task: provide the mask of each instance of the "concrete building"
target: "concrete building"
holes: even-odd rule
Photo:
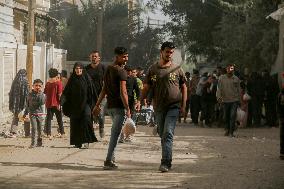
[[[26,37],[27,14],[28,10],[27,6],[28,0],[0,0],[0,118],[1,122],[5,121],[11,114],[8,109],[9,100],[8,96],[12,82],[18,70],[26,67],[26,56],[27,54]],[[34,63],[33,70],[33,79],[38,78],[45,82],[47,77],[47,70],[52,67],[54,67],[60,70],[66,67],[65,66],[67,51],[62,49],[56,49],[53,44],[50,44],[46,42],[36,42],[33,51],[33,59]],[[36,4],[36,18],[43,18],[49,20],[53,19],[47,15],[50,5],[50,0],[35,0]]]

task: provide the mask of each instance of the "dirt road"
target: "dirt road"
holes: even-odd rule
[[[62,138],[44,139],[44,147],[40,148],[29,149],[30,138],[0,138],[0,189],[11,188],[15,189],[34,188],[96,188],[100,189],[107,188],[117,189],[122,188],[177,188],[200,189],[284,189],[284,161],[279,160],[279,128],[239,129],[237,138],[223,137],[223,128],[197,128],[190,124],[177,126],[174,140],[173,163],[173,169],[167,173],[158,172],[161,151],[159,138],[152,135],[152,127],[139,126],[133,142],[120,144],[117,149],[116,158],[119,169],[114,171],[104,171],[102,167],[107,151],[110,127],[107,123],[105,140],[90,145],[90,149],[77,149],[69,146],[69,137]]]

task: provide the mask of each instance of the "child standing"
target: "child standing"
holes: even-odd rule
[[[37,146],[42,146],[42,141],[41,134],[43,118],[43,106],[45,102],[45,96],[42,92],[43,83],[40,79],[36,79],[33,83],[33,88],[31,92],[29,94],[27,98],[27,106],[25,111],[25,115],[26,117],[28,113],[29,115],[30,121],[32,129],[31,130],[31,144],[30,148],[33,148]],[[36,140],[37,137],[37,142]]]
[[[46,118],[45,127],[44,131],[48,138],[52,140],[51,131],[51,121],[53,118],[54,113],[56,116],[57,121],[58,125],[59,126],[57,131],[58,131],[57,137],[61,137],[65,134],[63,125],[62,114],[60,106],[60,99],[62,92],[62,84],[59,78],[58,77],[58,70],[54,68],[52,68],[48,71],[50,79],[47,82],[44,89],[44,93],[46,96],[46,100],[45,104],[47,109],[47,113]]]

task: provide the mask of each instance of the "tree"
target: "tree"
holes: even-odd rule
[[[128,7],[126,1],[105,1],[103,8],[103,30],[102,61],[111,62],[114,56],[114,48],[117,46],[123,46],[129,49],[129,63],[133,66],[140,66],[146,69],[150,64],[154,62],[159,54],[158,47],[160,37],[159,36],[161,32],[159,29],[154,29],[150,28],[142,29],[137,26],[135,31],[130,31],[128,23]],[[100,6],[98,2],[94,3],[90,1],[84,4],[81,10],[75,9],[70,13],[70,16],[65,23],[67,23],[67,27],[59,31],[64,32],[63,48],[67,49],[68,53],[68,60],[88,60],[88,56],[91,50],[94,50],[96,46],[97,26],[98,19],[96,14],[99,10]],[[139,16],[142,10],[138,7],[132,13],[134,18],[131,24],[138,26],[139,20]]]
[[[114,2],[108,1],[105,8],[104,12],[103,29],[103,58],[108,61],[112,61],[114,54],[114,48],[117,46],[123,46],[127,48],[129,48],[128,37],[128,10],[127,3]]]
[[[171,17],[173,22],[167,26],[177,40],[186,45],[186,49],[193,57],[198,56],[206,57],[208,61],[219,61],[224,64],[229,63],[235,63],[241,68],[248,67],[254,70],[258,70],[264,68],[269,68],[274,62],[277,53],[278,43],[278,25],[274,20],[265,19],[267,15],[276,10],[280,0],[271,1],[263,0],[202,0],[171,0],[165,1],[159,0],[155,1],[151,0],[149,4],[150,8],[159,5],[163,7],[163,12]]]
[[[158,44],[160,44],[161,40],[160,35],[161,37],[161,33],[160,29],[153,29],[149,27],[147,27],[137,34],[135,35],[134,42],[135,46],[130,50],[129,58],[130,56],[129,64],[132,66],[137,67],[139,66],[145,69],[146,69],[158,59],[159,55],[159,49]]]
[[[68,50],[68,59],[71,60],[87,60],[89,54],[94,47],[95,46],[96,36],[96,29],[95,24],[97,20],[94,14],[95,10],[99,7],[95,4],[88,3],[86,7],[84,7],[81,11],[77,9],[75,9],[72,13],[70,17],[67,21],[67,29],[65,34],[64,37],[63,47]]]
[[[269,69],[274,62],[276,57],[278,45],[278,24],[274,21],[265,19],[265,17],[278,8],[276,4],[272,2],[261,0],[252,0],[237,6],[242,7],[234,10],[233,14],[223,16],[219,26],[221,30],[215,34],[216,39],[215,44],[220,47],[222,59],[224,63],[235,63],[241,68],[249,67],[252,70]]]
[[[186,45],[186,49],[192,56],[196,56],[200,55],[208,57],[215,55],[216,51],[215,46],[213,42],[213,37],[212,33],[216,30],[216,26],[219,22],[223,13],[208,4],[202,3],[202,0],[170,0],[168,1],[150,1],[149,6],[153,8],[158,4],[162,6],[162,10],[165,14],[169,15],[172,20],[173,21],[166,26],[178,42],[183,44],[179,45]],[[218,0],[211,0],[215,2]]]

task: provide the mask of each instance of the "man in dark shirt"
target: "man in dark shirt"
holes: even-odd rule
[[[128,97],[128,101],[131,114],[132,119],[135,123],[136,122],[136,118],[135,107],[134,108],[135,103],[140,96],[140,91],[136,77],[135,78],[132,74],[132,70],[134,70],[129,66],[125,66],[125,70],[127,71],[127,80],[126,85]],[[132,138],[132,136],[130,139],[130,136],[124,136],[123,131],[120,136],[119,142],[122,143],[125,141],[131,142]]]
[[[180,113],[184,114],[185,110],[186,103],[187,97],[186,78],[184,73],[182,69],[177,65],[172,62],[172,58],[174,51],[174,44],[171,42],[164,42],[161,47],[160,54],[160,61],[152,65],[149,69],[145,79],[141,97],[141,103],[146,97],[151,88],[153,91],[153,102],[154,108],[156,115],[156,119],[158,127],[158,132],[161,139],[162,155],[161,164],[158,171],[164,172],[168,172],[172,165],[172,151],[173,139],[176,122],[178,118]],[[137,103],[137,110],[141,109],[140,108],[140,103]]]
[[[108,66],[104,78],[104,82],[103,87],[98,100],[93,110],[94,116],[97,116],[100,111],[100,105],[105,96],[107,96],[107,104],[108,112],[111,117],[112,121],[112,125],[111,134],[106,160],[104,163],[104,170],[110,170],[118,168],[114,163],[114,151],[117,144],[120,133],[125,120],[125,116],[129,118],[131,115],[129,106],[128,101],[127,89],[126,84],[127,78],[127,74],[124,67],[128,60],[128,56],[127,49],[123,47],[116,47],[114,51],[116,56],[115,55],[115,60],[113,64]]]
[[[96,102],[101,91],[103,86],[103,77],[105,73],[106,68],[105,67],[100,61],[101,60],[100,55],[98,51],[95,50],[90,53],[90,59],[91,63],[87,66],[86,65],[86,70],[89,75],[92,79],[96,93],[94,101]],[[98,121],[99,127],[99,133],[101,138],[103,138],[105,134],[104,131],[104,124],[105,120],[104,115],[104,108],[105,102],[104,100],[101,104],[101,110],[100,114],[96,117],[94,117],[95,121]]]
[[[128,66],[125,67],[125,68],[127,72],[127,80],[126,84],[128,97],[129,105],[131,113],[132,117],[133,115],[134,111],[135,97],[136,99],[140,97],[140,91],[137,80],[132,74],[132,68]]]

